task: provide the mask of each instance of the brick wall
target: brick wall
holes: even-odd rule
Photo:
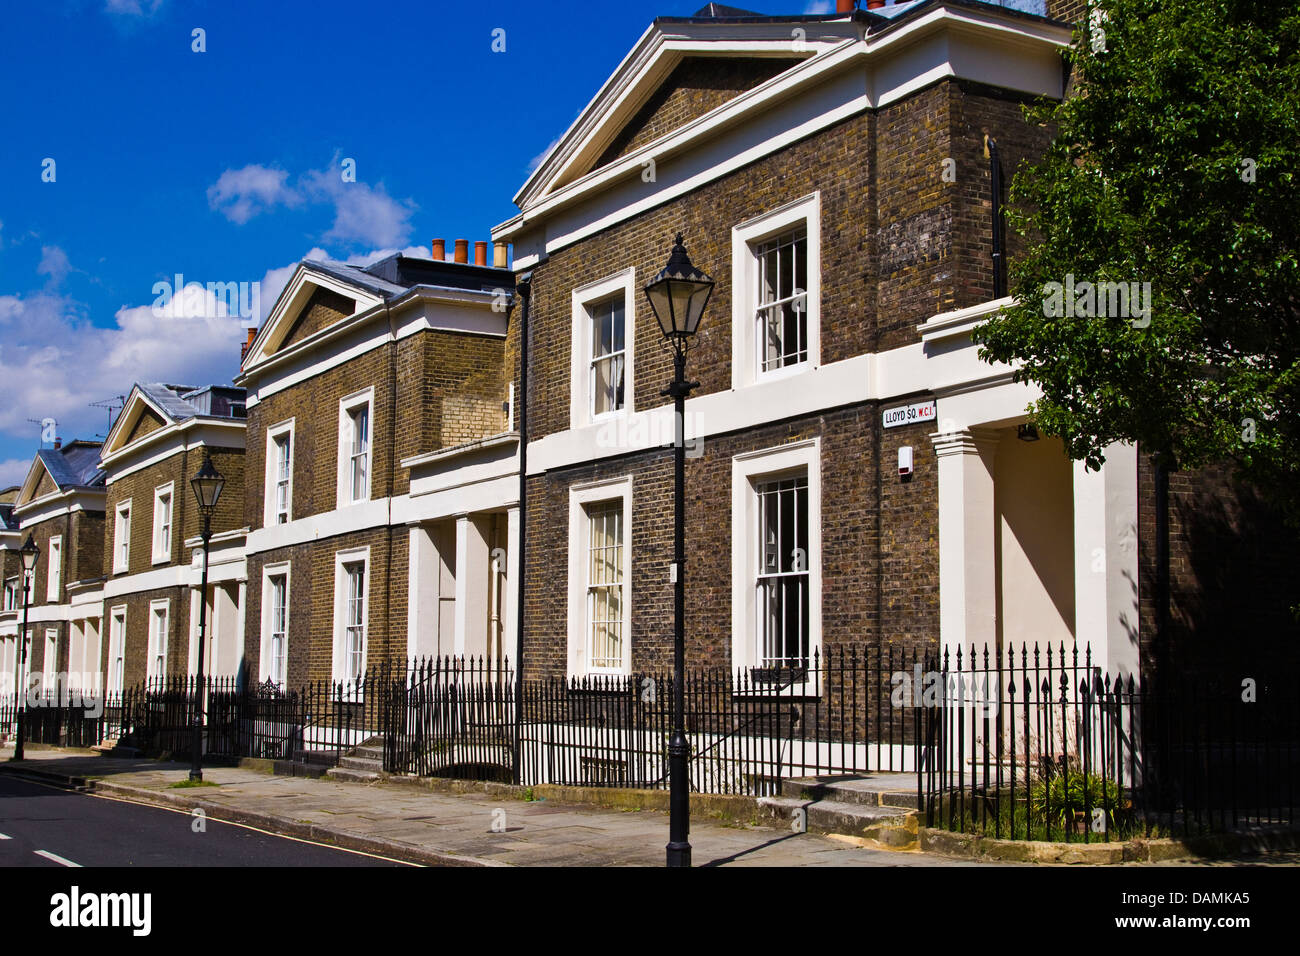
[[[290,329],[284,340],[282,348],[296,343],[352,314],[355,308],[355,301],[334,291],[323,288],[317,288],[308,301],[297,320]]]
[[[182,542],[200,534],[201,516],[189,481],[203,464],[204,448],[181,449],[161,461],[114,481],[108,485],[101,551],[104,573],[111,577],[142,573],[161,567],[189,564],[190,554]],[[244,451],[236,449],[212,448],[213,466],[225,477],[225,484],[210,525],[214,535],[243,526],[244,502]],[[168,482],[172,483],[172,527],[170,560],[165,563],[153,564],[155,491]],[[129,565],[126,571],[115,570],[114,553],[119,543],[116,539],[116,516],[118,504],[131,501]]]
[[[691,358],[691,373],[703,394],[731,389],[731,227],[818,189],[821,196],[821,335],[823,364],[916,342],[916,324],[937,312],[970,305],[991,297],[991,221],[988,162],[982,155],[984,133],[992,134],[1002,147],[1007,174],[1036,141],[1046,145],[1047,133],[1024,123],[1018,99],[969,84],[943,80],[883,110],[854,117],[693,192],[556,252],[534,270],[529,411],[530,440],[569,428],[571,289],[634,265],[639,288],[664,266],[675,231],[682,230],[693,261],[717,282]],[[639,410],[665,403],[659,389],[671,378],[671,362],[649,309],[637,301],[635,403]],[[512,319],[508,358],[518,363],[518,313]],[[944,159],[957,160],[956,182],[943,182]]]
[[[799,58],[752,58],[688,57],[679,64],[615,138],[596,165],[603,166],[678,128],[782,72],[799,62]]]
[[[823,645],[839,647],[890,641],[906,647],[932,647],[938,636],[937,571],[937,509],[935,460],[918,447],[914,479],[901,484],[895,473],[899,444],[926,445],[928,426],[918,425],[881,432],[879,405],[867,403],[704,441],[700,457],[686,459],[687,654],[694,663],[731,664],[732,548],[731,475],[734,455],[816,437],[821,438]],[[632,668],[671,668],[673,588],[668,575],[672,556],[672,451],[666,449],[638,452],[615,460],[554,471],[529,480],[527,575],[523,605],[526,625],[525,648],[529,673],[564,674],[567,664],[569,487],[579,483],[632,475]]]
[[[264,679],[260,671],[262,633],[264,569],[269,565],[289,561],[289,594],[287,683],[293,687],[305,681],[329,679],[332,673],[337,552],[366,547],[370,548],[367,582],[367,659],[369,664],[407,656],[407,581],[409,562],[409,531],[402,526],[354,532],[307,544],[251,555],[248,561],[248,576],[245,659],[251,679]]]

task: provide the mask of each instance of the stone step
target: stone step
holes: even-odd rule
[[[759,798],[760,809],[766,810],[772,825],[790,827],[801,810],[806,816],[806,828],[811,832],[851,837],[866,841],[880,848],[894,850],[913,850],[919,847],[918,838],[919,826],[916,811],[905,808],[828,800],[812,801],[780,796]]]
[[[837,777],[788,778],[782,781],[781,795],[807,801],[821,801],[826,800],[870,806],[900,807],[914,810],[919,807],[915,775],[902,773],[882,773]]]
[[[345,782],[368,783],[376,782],[381,779],[380,773],[362,770],[354,770],[341,767],[335,767],[326,771],[324,776],[328,779]]]
[[[338,767],[343,769],[363,771],[378,773],[383,770],[382,760],[362,756],[350,755],[342,757],[339,761]]]
[[[366,745],[364,744],[353,749],[349,756],[359,758],[375,760],[382,762],[384,755],[384,749],[382,744],[376,746]]]

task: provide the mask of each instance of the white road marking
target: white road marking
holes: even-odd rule
[[[66,867],[81,868],[81,865],[48,851],[42,850],[36,850],[35,855],[41,856]]]

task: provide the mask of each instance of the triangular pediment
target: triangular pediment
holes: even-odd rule
[[[739,96],[769,82],[799,63],[858,35],[849,15],[821,19],[808,17],[690,18],[679,21],[656,21],[561,138],[551,148],[513,199],[523,210],[590,173],[630,155],[717,110]]]
[[[242,366],[245,371],[339,323],[382,302],[384,294],[374,287],[381,281],[363,276],[369,287],[353,283],[337,273],[338,269],[308,261],[299,263],[249,348]]]
[[[106,458],[118,451],[174,423],[174,419],[161,407],[150,399],[136,384],[126,400],[105,441],[101,457]]]
[[[29,502],[58,491],[59,487],[40,458],[35,457],[22,486],[15,506],[20,507]]]

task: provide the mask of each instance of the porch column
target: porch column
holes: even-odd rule
[[[966,660],[973,648],[996,647],[996,520],[994,504],[994,460],[999,434],[991,430],[972,428],[931,435],[937,458],[938,485],[939,541],[940,635],[943,649],[954,656],[960,647]]]
[[[483,655],[487,654],[488,626],[488,586],[490,571],[490,544],[482,522],[471,514],[457,517],[456,532],[456,555],[454,653],[458,655]]]
[[[415,525],[410,528],[409,549],[407,647],[407,657],[423,657],[438,655],[438,610],[440,575],[440,560],[432,535],[424,525]]]
[[[1139,662],[1137,638],[1138,615],[1137,494],[1137,455],[1135,445],[1117,443],[1105,449],[1106,461],[1100,472],[1088,472],[1081,461],[1073,463],[1076,618],[1075,627],[1076,642],[1091,646],[1093,664],[1113,676],[1138,674]]]

